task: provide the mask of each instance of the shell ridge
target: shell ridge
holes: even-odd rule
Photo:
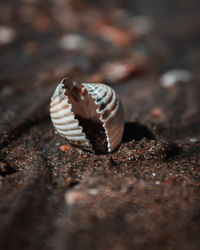
[[[118,99],[115,99],[112,104],[108,107],[106,107],[106,109],[101,112],[102,121],[103,119],[105,122],[111,118],[113,116],[114,116],[118,109],[119,105]],[[109,112],[108,112],[110,108],[110,111],[112,107],[113,109],[113,110]]]

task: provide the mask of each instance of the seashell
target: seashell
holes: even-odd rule
[[[113,89],[106,85],[101,83],[96,84],[88,83],[79,83],[73,82],[66,78],[59,83],[51,99],[50,110],[50,115],[54,126],[59,134],[68,140],[70,144],[83,147],[88,150],[102,153],[114,151],[119,145],[121,141],[124,129],[124,118],[122,106],[120,99]]]

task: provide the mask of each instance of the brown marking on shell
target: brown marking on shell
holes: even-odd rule
[[[119,97],[112,88],[104,84],[78,83],[73,82],[68,79],[64,79],[57,87],[51,100],[50,109],[50,113],[52,121],[59,134],[67,139],[71,143],[79,146],[83,146],[84,148],[98,152],[112,152],[117,148],[121,141],[124,128],[124,119],[122,107]]]

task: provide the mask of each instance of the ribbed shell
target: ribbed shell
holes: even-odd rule
[[[97,104],[98,107],[96,111],[99,115],[100,120],[102,123],[106,133],[107,141],[108,152],[112,152],[120,143],[122,138],[124,127],[124,119],[122,107],[120,100],[118,96],[113,89],[108,86],[104,84],[93,84],[85,83],[83,85],[94,100],[95,104]]]
[[[75,117],[74,113],[72,111],[72,106],[69,102],[68,98],[65,94],[65,90],[62,87],[62,83],[60,83],[57,87],[51,99],[50,110],[51,119],[54,126],[59,134],[68,140],[72,143],[77,145],[90,148],[91,146],[81,126],[79,126],[79,122]]]
[[[120,100],[118,96],[113,89],[106,85],[101,83],[97,84],[86,83],[82,83],[80,86],[82,93],[87,92],[89,96],[96,106],[96,110],[97,116],[105,131],[106,138],[107,144],[107,151],[110,152],[117,148],[121,141],[123,133],[124,127],[124,119],[122,107]],[[88,149],[92,149],[93,147],[87,137],[79,123],[78,119],[75,118],[75,115],[72,110],[72,105],[69,101],[69,98],[66,94],[62,81],[57,87],[51,99],[50,110],[51,119],[55,127],[59,134],[67,139],[71,143],[77,145],[82,146]],[[85,107],[86,109],[90,107]]]

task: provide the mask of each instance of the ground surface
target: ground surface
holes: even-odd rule
[[[36,1],[0,1],[0,51],[1,55],[0,66],[0,116],[0,249],[64,249],[77,250],[112,249],[116,250],[139,249],[199,249],[200,245],[200,125],[200,95],[200,51],[199,14],[200,4],[198,0],[154,1],[107,1]],[[67,142],[55,133],[50,121],[48,108],[51,95],[59,81],[66,76],[70,76],[75,80],[86,82],[104,82],[110,84],[121,96],[126,118],[125,131],[122,144],[114,154],[98,155],[65,146]],[[185,82],[179,82],[165,88],[161,80],[161,75],[170,69],[181,69],[189,70],[191,77]],[[119,75],[119,67],[124,68]],[[8,35],[5,40],[5,27]]]

